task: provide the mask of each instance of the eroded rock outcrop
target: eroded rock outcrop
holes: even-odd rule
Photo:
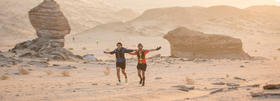
[[[180,27],[176,29],[171,31],[166,35],[163,37],[166,39],[170,42],[171,48],[171,56],[177,57],[188,58],[197,58],[218,59],[226,58],[231,59],[248,59],[251,57],[246,53],[244,52],[242,47],[242,43],[240,39],[234,38],[228,36],[218,35],[210,35],[202,33],[203,32],[193,31],[183,27]]]
[[[71,60],[80,59],[80,56],[75,55],[71,52],[63,48],[65,39],[64,38],[66,35],[70,33],[71,29],[69,25],[68,21],[61,11],[59,5],[53,0],[45,0],[40,4],[34,8],[29,11],[29,18],[32,25],[36,31],[38,38],[35,39],[31,41],[27,41],[22,43],[17,44],[11,51],[15,53],[16,53],[17,56],[22,57],[31,57],[45,58],[57,60]]]
[[[13,65],[16,65],[21,62],[21,61],[14,59],[15,58],[5,56],[4,53],[0,52],[0,67],[9,67]]]

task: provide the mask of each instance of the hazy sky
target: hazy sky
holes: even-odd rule
[[[107,3],[120,6],[124,8],[131,8],[135,10],[143,10],[151,8],[165,7],[176,6],[203,6],[222,5],[229,5],[242,8],[247,7],[253,5],[280,5],[280,0],[102,0],[105,1]]]

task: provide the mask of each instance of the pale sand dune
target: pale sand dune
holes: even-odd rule
[[[138,17],[132,20],[122,23],[112,23],[100,25],[88,30],[87,32],[91,31],[93,33],[97,32],[101,30],[105,30],[109,32],[114,32],[119,31],[123,33],[132,34],[152,36],[158,36],[166,34],[169,31],[181,26],[191,29],[200,31],[205,33],[212,34],[222,34],[237,37],[252,34],[262,34],[267,33],[272,34],[279,33],[279,13],[276,12],[280,8],[277,6],[254,6],[242,9],[230,6],[220,5],[221,6],[201,7],[179,7],[159,8],[151,9],[147,10],[142,14]],[[270,10],[272,12],[266,12]],[[274,11],[275,13],[271,13]],[[263,9],[265,10],[258,10]]]
[[[72,30],[71,34],[77,34],[82,31],[86,30],[95,26],[101,24],[118,21],[126,21],[134,18],[139,14],[130,9],[121,7],[116,5],[112,5],[101,0],[57,0],[62,10],[67,18],[72,21],[69,22],[71,26]],[[32,39],[36,37],[35,30],[33,30],[28,18],[28,11],[32,8],[39,4],[43,0],[1,0],[0,3],[0,42],[5,43],[5,47],[9,47],[10,45],[14,45],[25,40]],[[9,40],[13,40],[12,42]]]
[[[100,0],[66,0],[68,1],[62,0],[57,0],[57,1],[60,5],[61,9],[65,12],[65,14],[71,21],[71,25],[73,29],[73,33],[77,33],[79,32],[95,26],[99,24],[117,21],[124,21],[129,20],[137,16],[137,13],[129,9],[124,9],[120,7],[109,4]],[[29,23],[28,15],[27,12],[32,8],[39,4],[43,0],[23,0],[19,1],[13,0],[1,0],[0,3],[1,8],[0,19],[2,27],[12,29],[8,31],[14,31],[18,33],[26,34],[28,35],[33,34],[34,30],[33,32],[31,25]]]
[[[279,5],[279,1],[278,3],[277,0],[212,0],[208,1],[202,0],[175,0],[177,1],[171,0],[112,0],[106,0],[104,1],[109,2],[112,4],[118,5],[129,8],[134,8],[132,9],[143,11],[147,9],[156,8],[160,8],[178,6],[204,6],[209,7],[207,6],[222,5],[228,5],[238,7],[245,8],[249,6],[256,5]]]
[[[164,56],[168,56],[170,55],[169,44],[167,40],[165,40],[161,37],[150,37],[131,35],[126,35],[117,32],[113,33],[109,32],[104,32],[96,34],[93,34],[89,32],[90,33],[84,33],[79,35],[71,36],[70,36],[66,38],[66,49],[73,48],[75,49],[71,51],[73,52],[73,53],[82,55],[89,54],[94,54],[101,59],[107,59],[108,57],[112,58],[116,57],[113,55],[109,55],[103,54],[103,51],[111,51],[115,49],[116,47],[116,43],[118,42],[122,42],[126,48],[132,49],[136,49],[138,43],[142,43],[143,44],[145,49],[153,49],[157,47],[158,46],[162,46],[164,50],[165,51],[155,52],[150,54],[150,56],[157,55],[155,54],[160,54]],[[96,42],[98,39],[99,43],[97,44]],[[133,56],[127,55],[128,57],[132,57]],[[74,36],[75,40],[72,40]],[[86,47],[86,50],[82,49]]]

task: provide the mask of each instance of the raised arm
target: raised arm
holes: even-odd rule
[[[131,49],[126,49],[126,47],[124,53],[130,53],[135,51],[137,50]]]
[[[160,46],[155,49],[149,49],[148,51],[152,52],[153,51],[157,51],[161,49],[161,46]]]
[[[138,52],[134,51],[127,54],[133,55],[137,55],[137,53]]]
[[[115,53],[115,49],[114,51],[108,52],[104,51],[105,54],[114,54]]]

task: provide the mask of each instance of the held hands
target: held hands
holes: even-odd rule
[[[156,48],[156,50],[160,50],[161,48],[161,46],[160,46]]]

